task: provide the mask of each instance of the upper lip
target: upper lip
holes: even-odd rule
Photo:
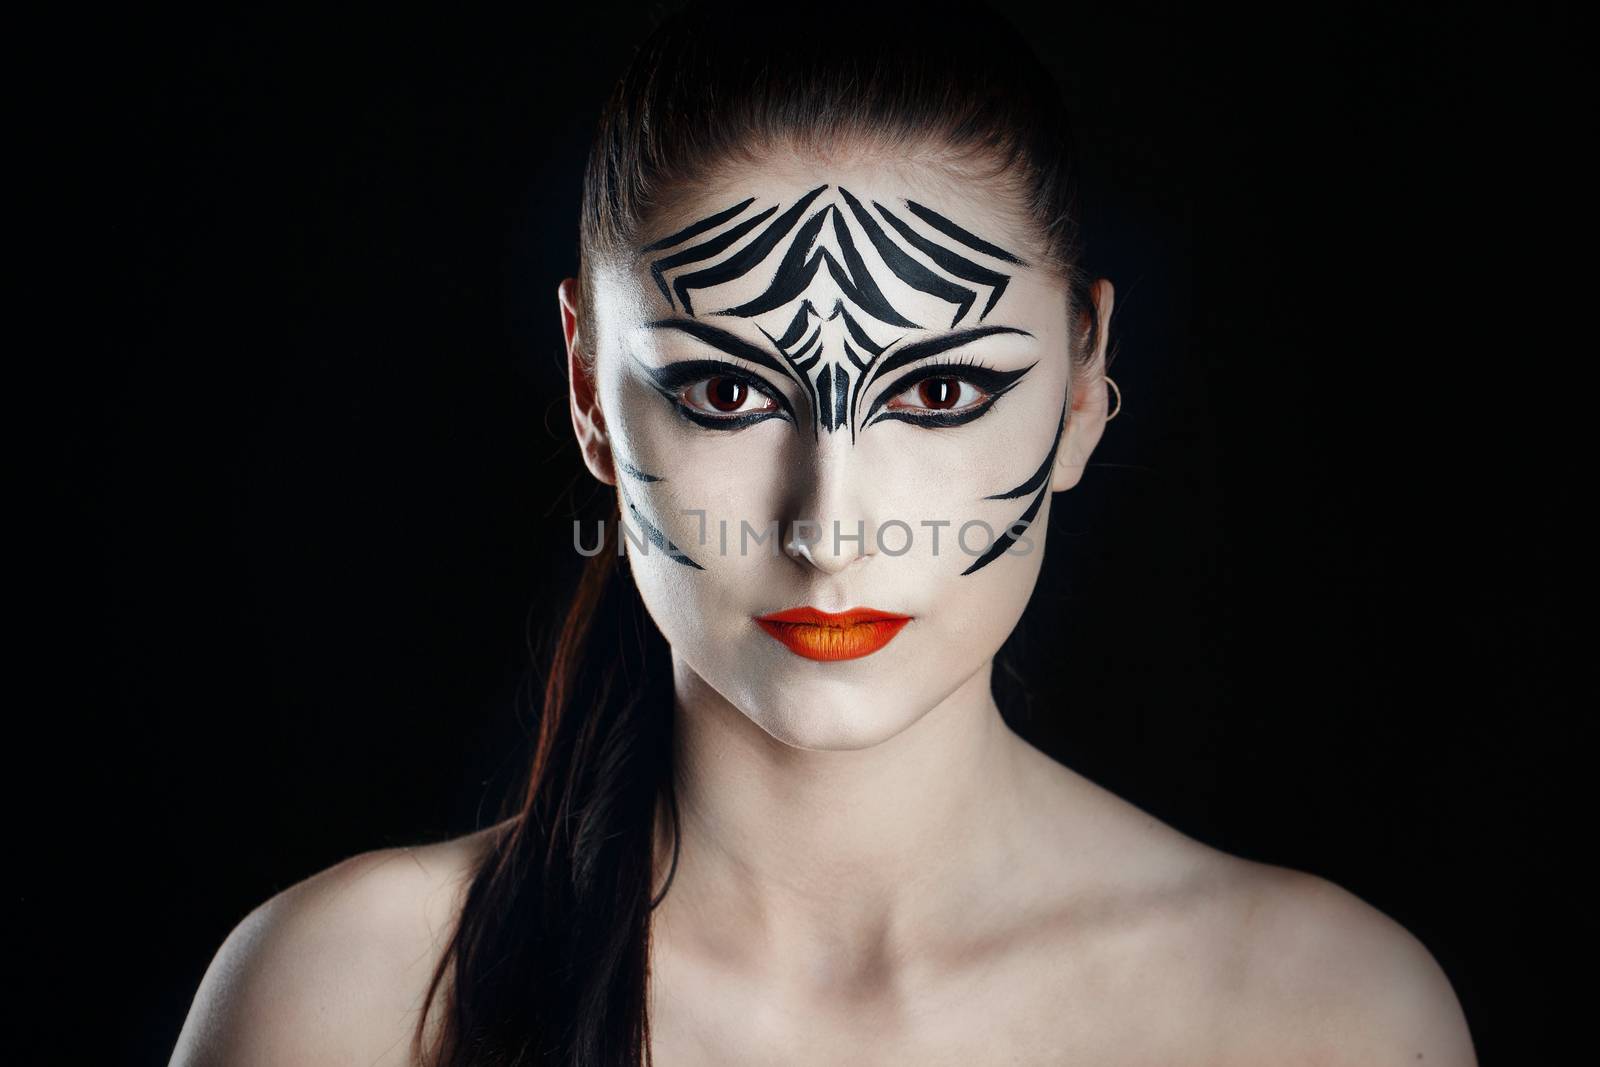
[[[756,617],[763,621],[838,627],[847,627],[873,621],[906,619],[912,617],[902,613],[889,612],[869,607],[858,607],[839,612],[829,612],[807,605]]]

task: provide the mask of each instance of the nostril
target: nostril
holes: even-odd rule
[[[816,552],[817,544],[802,538],[792,537],[783,543],[783,550],[790,558],[808,563],[819,570],[829,573],[837,573],[854,565],[869,557],[872,553],[865,551]]]

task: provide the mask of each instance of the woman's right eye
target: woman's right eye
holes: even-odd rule
[[[717,375],[689,384],[680,396],[681,402],[696,411],[712,416],[743,416],[778,412],[780,408],[771,398],[742,379],[725,375]]]
[[[706,429],[725,431],[738,430],[769,419],[794,420],[793,408],[780,391],[724,360],[701,359],[677,362],[660,368],[644,367],[649,383],[681,417]]]

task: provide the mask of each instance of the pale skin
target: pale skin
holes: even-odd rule
[[[718,516],[862,522],[982,517],[998,529],[1019,516],[1028,498],[988,499],[1023,482],[1052,448],[1064,400],[1068,408],[1037,522],[1047,521],[1050,496],[1076,486],[1105,428],[1104,352],[1115,292],[1105,279],[1092,287],[1102,346],[1070,365],[1066,287],[1042,269],[1026,224],[984,187],[965,184],[930,161],[858,150],[826,157],[783,151],[697,190],[654,228],[660,238],[747,199],[782,210],[824,185],[812,209],[835,203],[880,291],[915,327],[889,326],[844,301],[865,333],[892,346],[948,332],[951,306],[886,272],[838,189],[907,217],[908,198],[1017,256],[1018,264],[963,250],[1010,279],[982,321],[1027,332],[985,337],[983,362],[1001,372],[1032,366],[991,411],[961,426],[934,428],[892,420],[818,432],[814,398],[795,378],[752,367],[794,410],[732,431],[691,424],[650,384],[650,369],[710,356],[703,339],[646,324],[686,312],[651,276],[651,254],[601,272],[594,294],[567,278],[557,293],[568,354],[572,421],[587,467],[701,566],[692,568],[660,551],[629,557],[643,599],[673,650],[681,852],[670,891],[656,913],[652,952],[652,1055],[664,1067],[686,1064],[1475,1064],[1469,1033],[1450,983],[1426,948],[1398,924],[1347,891],[1307,873],[1241,860],[1194,841],[1047,757],[1006,726],[990,693],[991,660],[1031,594],[1042,556],[1042,525],[1032,554],[1006,554],[965,575],[973,557],[916,544],[899,556],[827,538],[789,553],[722,554],[683,508]],[[417,1011],[485,834],[432,846],[365,853],[277,896],[240,924],[206,974],[173,1063],[408,1063]],[[864,604],[914,616],[890,645],[862,659],[820,663],[793,654],[751,623],[751,615],[802,604],[833,611]],[[694,294],[693,316],[767,349],[807,298],[840,360],[839,279],[824,266],[801,296],[757,316],[714,316],[769,291],[768,267]],[[665,816],[656,825],[659,869],[668,867],[673,838]],[[593,299],[600,337],[582,336],[580,307]],[[749,392],[744,411],[765,410],[766,399]]]

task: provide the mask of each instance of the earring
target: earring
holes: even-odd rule
[[[1103,377],[1115,395],[1116,401],[1116,405],[1112,412],[1107,416],[1105,421],[1108,422],[1115,418],[1120,412],[1122,403],[1120,391],[1113,379],[1108,375]]]

